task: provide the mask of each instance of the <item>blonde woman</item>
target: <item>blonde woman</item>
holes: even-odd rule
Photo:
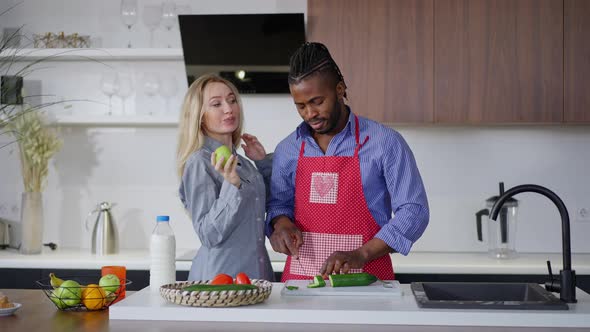
[[[181,201],[191,217],[194,228],[201,242],[201,246],[193,260],[188,280],[211,280],[218,274],[223,273],[233,276],[240,272],[244,272],[251,278],[274,280],[272,268],[265,245],[265,212],[266,190],[272,167],[272,159],[255,136],[243,134],[243,112],[240,97],[233,83],[212,74],[202,76],[192,83],[184,99],[179,126],[179,140],[177,154],[178,173],[181,179],[179,191]],[[223,158],[215,162],[215,150],[223,144],[234,151],[223,167]],[[246,156],[255,162],[257,167],[236,152],[241,140]]]

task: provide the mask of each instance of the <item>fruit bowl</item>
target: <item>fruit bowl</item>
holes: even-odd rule
[[[100,276],[61,276],[63,283],[57,288],[55,284],[52,286],[51,278],[47,278],[36,281],[36,284],[59,310],[68,311],[87,311],[102,310],[107,308],[117,300],[120,300],[119,295],[124,288],[132,283],[129,279],[120,280],[120,284],[101,287],[99,284]]]
[[[259,303],[265,301],[270,296],[272,289],[272,282],[261,279],[252,279],[251,284],[257,286],[257,289],[242,290],[200,291],[188,291],[183,289],[192,285],[205,284],[209,284],[210,280],[178,282],[160,286],[160,295],[167,301],[171,303],[188,306],[207,307],[228,307],[248,305]]]

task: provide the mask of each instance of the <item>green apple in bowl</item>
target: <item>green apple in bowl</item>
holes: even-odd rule
[[[120,279],[114,274],[108,274],[100,278],[99,282],[99,286],[103,288],[107,293],[110,292],[114,292],[118,290],[120,285]]]
[[[60,309],[62,310],[68,307],[67,306],[61,299],[61,294],[63,290],[58,288],[51,291],[51,295],[49,297],[52,302]]]
[[[68,306],[74,306],[80,303],[81,299],[82,288],[79,283],[73,280],[65,280],[58,288],[53,291],[53,296],[52,301],[57,304],[60,309],[63,305]],[[62,302],[58,303],[55,302]]]
[[[228,146],[222,145],[215,150],[216,157],[215,160],[216,165],[218,161],[222,156],[224,159],[222,163],[222,167],[225,167],[225,165],[227,161],[230,157],[232,153],[231,154],[231,150],[227,147]]]

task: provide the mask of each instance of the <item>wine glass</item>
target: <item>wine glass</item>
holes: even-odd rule
[[[160,85],[159,78],[158,74],[152,72],[144,73],[143,82],[143,90],[146,95],[151,99],[158,93]],[[149,115],[153,115],[153,109],[152,108],[155,103],[151,102],[149,104],[150,108],[148,113]]]
[[[127,112],[125,110],[126,103],[126,99],[132,94],[133,90],[133,81],[130,73],[120,73],[117,80],[118,84],[117,96],[121,98],[122,102],[122,114],[127,116]]]
[[[146,5],[143,12],[143,21],[150,31],[150,47],[153,47],[153,42],[154,32],[159,25],[162,17],[162,6]]]
[[[174,1],[168,0],[162,4],[162,22],[163,26],[167,29],[169,36],[171,31],[171,30],[175,25],[177,20],[176,5]],[[168,41],[168,48],[171,48],[170,39]]]
[[[137,22],[137,11],[138,5],[137,0],[121,0],[121,15],[123,23],[127,26],[130,36],[131,34],[131,29],[133,25]],[[130,39],[127,46],[128,48],[132,47]]]
[[[117,73],[113,71],[105,72],[101,76],[100,87],[102,92],[109,97],[109,106],[108,110],[107,115],[112,115],[112,97],[118,89],[117,83]]]
[[[176,95],[177,91],[177,82],[175,77],[171,75],[167,75],[162,78],[159,91],[161,96],[165,98],[165,109],[160,113],[168,113],[170,110],[170,99]]]

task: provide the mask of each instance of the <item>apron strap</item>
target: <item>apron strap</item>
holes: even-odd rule
[[[356,146],[354,154],[354,157],[358,157],[358,154],[361,147],[369,140],[369,136],[366,136],[363,142],[364,143],[359,144],[360,133],[358,117],[355,114],[355,134]]]
[[[304,154],[305,140],[303,139],[301,144],[299,156],[300,158],[303,157]]]
[[[360,136],[359,121],[357,116],[355,114],[355,136],[356,146],[354,154],[356,158],[360,149],[369,139],[369,136],[366,136],[364,142],[359,144],[360,140]],[[302,139],[299,155],[300,158],[304,156],[305,141],[306,140]]]
[[[356,145],[359,145],[359,139],[360,135],[359,124],[358,118],[355,114],[355,139]]]

